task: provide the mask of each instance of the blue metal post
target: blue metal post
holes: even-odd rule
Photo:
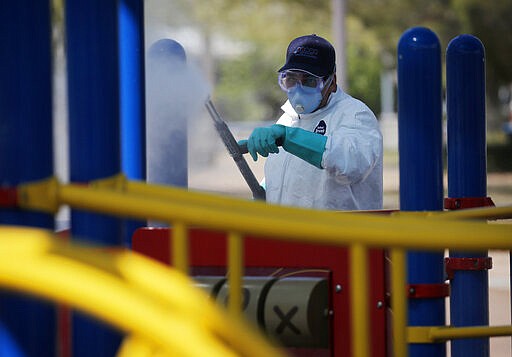
[[[21,183],[47,178],[53,175],[52,129],[51,40],[50,10],[48,1],[0,1],[0,35],[2,42],[0,49],[0,181],[2,185],[14,187]],[[55,356],[56,325],[54,305],[27,297],[5,292],[0,292],[0,356]],[[48,214],[0,208],[0,223],[32,226],[50,229],[54,229],[54,216]]]
[[[442,108],[441,85],[441,57],[439,41],[435,33],[426,28],[416,27],[405,31],[398,42],[398,110],[400,189],[400,210],[405,211],[430,211],[443,210],[442,155]],[[443,253],[408,252],[408,284],[444,284]],[[423,299],[409,299],[408,313],[410,326],[425,326],[444,325],[445,321],[444,297]],[[445,356],[446,348],[444,342],[434,344],[409,344],[409,356]]]
[[[147,121],[147,181],[151,183],[184,187],[188,187],[188,154],[187,145],[188,119],[191,103],[186,102],[193,98],[199,102],[203,99],[199,96],[191,96],[190,88],[194,85],[187,64],[187,57],[184,49],[181,44],[174,40],[165,38],[157,41],[151,45],[148,51],[147,70]],[[167,222],[149,221],[148,226],[168,226]],[[185,82],[184,78],[191,78]]]
[[[141,180],[146,180],[145,99],[144,63],[144,0],[119,0],[119,48],[120,70],[120,104],[121,126],[121,161],[122,170],[128,179]],[[126,220],[123,224],[125,245],[130,246],[133,233],[138,227],[145,226],[145,221]]]
[[[121,168],[120,157],[118,30],[117,11],[117,1],[93,0],[71,0],[66,2],[67,59],[68,79],[69,116],[70,178],[72,182],[86,183],[92,180],[108,177],[119,173]],[[113,356],[117,350],[121,339],[120,333],[81,314],[74,313],[72,321],[72,348],[73,356]],[[108,216],[73,210],[71,214],[71,234],[78,239],[108,246],[118,246],[123,244],[119,220]]]
[[[186,99],[191,97],[191,83],[184,83],[183,78],[193,79],[187,66],[187,59],[185,51],[181,44],[171,39],[161,39],[151,45],[148,54],[147,86],[148,100],[148,114],[147,123],[148,141],[147,145],[148,157],[148,181],[154,183],[184,187],[188,187],[188,162],[187,137],[189,109],[183,106],[187,104],[186,100],[180,100],[180,96]],[[201,102],[202,98],[198,96],[196,100]]]
[[[487,194],[486,169],[486,132],[485,109],[485,50],[479,39],[470,35],[460,35],[449,43],[446,54],[448,137],[448,198],[485,198]],[[451,283],[450,317],[452,326],[489,325],[488,289],[488,270],[457,270]],[[489,356],[489,338],[467,339],[452,341],[452,356]],[[451,251],[450,258],[487,258],[487,251],[474,253]]]

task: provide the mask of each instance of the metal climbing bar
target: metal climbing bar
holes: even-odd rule
[[[178,270],[187,275],[189,271],[189,262],[188,237],[187,226],[182,222],[177,222],[172,223],[173,228],[171,232],[172,252],[172,265]]]
[[[512,336],[512,326],[474,326],[470,327],[459,327],[461,328],[445,327],[431,328],[429,335],[430,335],[433,340],[448,340],[466,338],[480,337],[503,336]]]
[[[229,292],[228,311],[234,316],[240,316],[242,312],[242,289],[243,267],[243,239],[241,235],[235,232],[228,232],[228,275]]]
[[[353,355],[363,357],[370,356],[369,344],[367,338],[369,331],[368,291],[369,292],[367,279],[368,273],[368,267],[367,250],[365,246],[359,243],[356,243],[350,246],[350,279],[352,287],[351,292],[351,301],[353,308],[352,324],[353,342]]]
[[[512,326],[477,326],[463,327],[441,326],[409,327],[407,328],[408,334],[408,343],[433,343],[443,341],[476,338],[491,337],[512,336]]]
[[[391,305],[393,313],[392,317],[393,335],[393,345],[395,357],[408,357],[406,328],[407,324],[407,302],[405,289],[406,283],[406,254],[404,249],[396,249],[391,249],[390,255],[391,259]]]

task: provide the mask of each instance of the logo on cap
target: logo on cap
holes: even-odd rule
[[[295,54],[295,55],[308,57],[317,59],[316,58],[318,57],[318,53],[319,53],[318,49],[314,48],[300,46],[298,47],[297,47],[293,53]]]

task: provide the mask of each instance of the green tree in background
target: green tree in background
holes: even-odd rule
[[[276,71],[283,64],[286,48],[290,40],[301,35],[315,33],[332,41],[332,0],[211,0],[207,2],[196,0],[145,0],[146,18],[154,19],[175,29],[185,26],[194,27],[202,33],[207,44],[215,36],[237,41],[245,47],[237,57],[211,57],[211,80],[215,86],[214,97],[228,120],[274,120],[280,113],[280,106],[287,97],[277,86]],[[362,99],[379,115],[380,109],[380,74],[383,69],[382,58],[392,58],[387,62],[396,63],[396,45],[402,33],[412,26],[425,26],[436,32],[444,50],[452,38],[462,33],[470,33],[480,38],[486,48],[486,60],[489,128],[498,128],[507,118],[508,113],[499,110],[498,91],[505,86],[512,89],[512,0],[346,0],[346,48],[348,88],[344,89],[353,96]],[[54,45],[64,40],[62,29],[64,1],[52,0],[52,16],[55,29],[53,33]]]
[[[512,1],[508,0],[479,1],[471,0],[455,0],[455,5],[461,15],[462,31],[473,34],[479,38],[485,46],[486,56],[487,98],[488,127],[492,130],[498,131],[511,114],[509,105],[500,102],[498,95],[500,88],[508,87],[508,100],[512,102]]]
[[[210,36],[215,33],[249,44],[248,50],[237,58],[227,59],[217,59],[215,65],[215,100],[228,120],[274,120],[281,114],[280,107],[286,99],[286,94],[280,90],[277,84],[277,70],[284,64],[286,48],[292,39],[302,35],[315,33],[333,42],[332,27],[331,0],[314,1],[310,0],[258,0],[248,1],[226,0],[213,0],[207,8],[200,2],[184,1],[181,8],[203,32]],[[348,93],[363,100],[378,114],[380,107],[380,87],[379,83],[380,67],[379,57],[381,52],[377,39],[357,17],[349,15],[347,20],[348,38],[355,38],[348,41],[347,55],[349,86]]]
[[[378,114],[380,110],[380,88],[379,79],[382,68],[381,59],[384,54],[396,57],[396,45],[402,33],[412,26],[424,26],[430,28],[438,34],[443,50],[452,38],[462,33],[470,33],[480,38],[485,45],[487,57],[488,91],[491,106],[495,105],[494,100],[499,87],[512,82],[511,68],[512,44],[512,2],[508,0],[479,1],[471,0],[347,0],[347,17],[346,21],[348,86],[347,91],[352,95],[365,101]],[[238,120],[273,119],[279,114],[279,107],[286,97],[276,86],[276,71],[283,62],[286,47],[291,39],[304,34],[316,33],[332,41],[331,16],[332,0],[213,0],[206,7],[199,1],[187,1],[183,8],[206,33],[218,33],[250,44],[249,50],[238,58],[223,60],[216,63],[216,98],[221,104],[229,119]],[[504,118],[488,118],[492,121]]]
[[[386,51],[395,55],[397,42],[401,34],[408,28],[415,26],[424,26],[433,30],[439,36],[442,48],[445,49],[451,39],[462,33],[469,33],[479,38],[484,45],[486,52],[487,94],[488,122],[491,129],[498,129],[506,118],[504,114],[499,112],[498,91],[500,87],[510,85],[512,81],[512,23],[512,1],[506,0],[481,1],[475,0],[367,0],[357,1],[349,1],[349,12],[360,18],[366,25],[375,34]]]
[[[264,16],[254,16],[254,13],[248,14],[247,21],[243,22],[248,37],[253,33],[258,33],[260,48],[257,49],[259,54],[265,51],[268,46],[269,31],[272,35],[272,48],[268,51],[265,59],[272,68],[272,72],[263,77],[260,89],[265,95],[260,99],[265,99],[271,109],[269,111],[270,119],[274,119],[281,113],[280,107],[286,99],[286,95],[276,85],[277,69],[284,64],[286,49],[291,39],[302,35],[315,33],[333,42],[331,6],[331,1],[263,1],[265,5]],[[352,95],[365,101],[377,114],[380,110],[380,93],[379,76],[381,68],[379,58],[381,50],[377,39],[372,32],[368,30],[360,19],[354,16],[348,15],[346,21],[348,39],[346,47],[348,88],[343,88]],[[248,22],[252,26],[247,26]]]
[[[196,0],[181,0],[177,1],[147,0],[147,4],[160,3],[154,10],[170,26],[188,25],[200,28],[205,37],[210,39],[216,35],[240,42],[245,48],[238,57],[222,58],[216,57],[213,64],[214,72],[212,78],[215,86],[214,97],[228,120],[256,120],[275,119],[280,113],[280,106],[287,97],[276,85],[276,71],[283,64],[286,48],[290,40],[301,35],[315,33],[332,41],[332,0],[212,0],[207,3]],[[380,109],[380,74],[383,69],[382,58],[388,58],[388,62],[396,63],[396,47],[401,34],[410,27],[423,26],[432,29],[439,37],[444,50],[451,39],[462,33],[469,33],[481,38],[486,50],[489,127],[498,127],[507,118],[497,110],[497,94],[499,87],[512,84],[512,0],[346,0],[346,44],[348,93],[363,100],[379,115]]]

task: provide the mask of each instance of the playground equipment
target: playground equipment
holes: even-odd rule
[[[202,356],[206,353],[213,356],[246,355],[259,356],[263,355],[276,356],[280,355],[279,351],[271,347],[247,325],[223,313],[204,295],[192,286],[186,276],[165,268],[159,264],[121,249],[116,251],[104,252],[94,247],[73,246],[53,237],[51,233],[30,228],[2,227],[0,231],[1,238],[0,245],[0,285],[62,302],[94,315],[124,331],[126,338],[119,350],[118,356],[134,356],[159,354],[164,355]],[[8,355],[8,349],[3,349],[3,355]],[[242,329],[244,333],[238,334],[236,329]]]
[[[201,226],[228,232],[227,262],[230,295],[229,310],[233,314],[239,314],[242,300],[241,291],[243,265],[241,253],[243,234],[259,234],[266,238],[273,237],[286,241],[311,242],[313,236],[315,244],[350,245],[350,301],[352,308],[351,329],[354,340],[353,355],[362,356],[369,355],[367,336],[369,330],[368,307],[368,282],[364,278],[368,262],[366,247],[391,247],[393,289],[392,296],[395,356],[406,356],[406,294],[402,293],[405,285],[405,248],[432,250],[447,246],[443,234],[449,234],[458,249],[474,250],[485,246],[500,249],[510,249],[510,228],[505,225],[490,225],[480,222],[466,222],[460,220],[466,212],[413,214],[400,213],[392,218],[367,214],[324,212],[271,206],[258,202],[250,202],[162,187],[155,187],[141,183],[125,181],[120,176],[109,180],[92,183],[87,187],[75,184],[61,185],[54,179],[20,186],[17,194],[19,207],[55,212],[60,204],[67,204],[75,208],[135,218],[147,217],[170,222],[174,228],[173,240],[179,242],[173,244],[173,264],[180,265],[180,270],[189,271],[186,226]],[[457,336],[461,331],[476,336],[510,334],[512,330],[511,326],[489,328],[479,327],[467,330],[442,327],[424,326],[408,330],[409,341],[425,343],[439,341],[444,338]],[[511,208],[488,208],[467,212],[469,218],[495,218],[511,216]],[[218,202],[215,211],[211,210],[214,202]],[[417,238],[413,243],[409,238],[413,235]]]
[[[488,326],[480,319],[470,328],[464,320],[456,327],[444,327],[444,311],[440,307],[446,293],[440,251],[449,247],[461,252],[512,248],[512,232],[509,225],[486,224],[485,220],[512,217],[512,208],[481,208],[443,212],[443,195],[441,182],[440,49],[437,37],[429,30],[417,27],[406,32],[399,43],[399,112],[401,183],[401,211],[384,216],[373,213],[326,212],[276,206],[148,184],[118,174],[126,168],[119,158],[128,156],[120,147],[120,128],[126,125],[119,111],[119,88],[117,8],[112,1],[87,0],[67,2],[68,67],[70,120],[70,184],[63,184],[53,177],[51,121],[51,86],[49,5],[23,1],[0,4],[0,21],[5,24],[7,45],[3,47],[0,88],[2,131],[0,138],[0,223],[26,225],[53,230],[53,216],[63,204],[72,207],[71,236],[78,242],[85,240],[109,248],[121,246],[124,240],[119,217],[141,220],[154,219],[173,225],[166,259],[181,273],[194,273],[196,261],[192,229],[197,227],[223,234],[226,243],[219,248],[229,283],[228,316],[211,309],[212,325],[207,324],[182,304],[172,311],[200,323],[198,328],[183,320],[173,321],[191,328],[214,349],[225,345],[209,338],[210,326],[223,341],[239,337],[241,343],[253,335],[260,355],[281,354],[238,323],[243,301],[244,266],[261,267],[262,262],[253,262],[255,247],[264,248],[273,240],[278,253],[291,248],[303,262],[292,261],[287,268],[319,267],[317,262],[305,262],[317,250],[343,250],[335,260],[344,264],[342,273],[332,265],[328,274],[315,282],[328,289],[329,353],[333,355],[392,355],[397,356],[444,355],[444,341],[466,337],[478,338],[469,345],[461,339],[460,346],[488,351],[487,336],[512,335],[512,326]],[[1,230],[1,262],[0,271],[2,286],[65,301],[121,327],[121,332],[80,315],[72,320],[72,355],[111,356],[116,353],[127,355],[133,348],[148,356],[159,346],[170,354],[188,349],[163,331],[174,319],[160,320],[155,315],[167,316],[160,299],[145,304],[139,295],[117,281],[119,271],[111,266],[112,260],[129,260],[134,274],[142,274],[137,283],[143,285],[146,275],[165,274],[159,267],[149,271],[144,268],[149,263],[136,255],[101,255],[104,259],[85,258],[81,248],[66,248],[45,234]],[[55,306],[2,292],[0,315],[0,347],[6,355],[49,356],[61,353],[53,343],[56,329]],[[384,296],[380,311],[369,293],[375,286],[367,280],[372,271],[368,254],[369,248],[389,250],[391,286],[392,330],[386,329],[384,346],[372,351],[370,321],[389,306]],[[86,275],[67,276],[65,266],[101,275],[107,283],[87,291],[103,301],[96,309],[88,305],[75,290]],[[484,191],[451,187],[445,208],[465,208],[489,202]],[[133,325],[118,325],[123,312],[105,297],[112,285],[133,302]],[[171,277],[150,294],[166,294],[166,298],[193,299],[202,295],[187,289]],[[466,68],[466,54],[481,60],[482,50],[471,36],[469,53],[466,46],[452,48],[457,68]],[[486,256],[465,257],[480,270],[471,270],[460,261],[452,266],[455,276],[487,273]],[[481,103],[474,97],[455,94],[456,101],[450,105],[448,121],[457,116],[450,109]],[[37,287],[26,276],[49,270],[69,285],[53,285],[51,274],[40,274]],[[449,176],[464,181],[475,173],[449,166]],[[449,132],[449,165],[456,164],[457,141]],[[272,268],[280,267],[284,253],[273,256]],[[291,318],[292,309],[281,309],[281,322]],[[139,334],[119,346],[126,331]],[[470,110],[463,118],[473,115],[480,121],[482,110]],[[293,279],[279,278],[273,284],[284,284]],[[481,67],[463,69],[465,76]],[[14,43],[16,33],[26,41]],[[66,263],[46,266],[48,260]],[[191,341],[190,350],[201,353]],[[142,160],[142,155],[133,155],[133,161]],[[467,83],[450,88],[469,88]],[[19,238],[26,234],[35,235],[30,239]],[[302,296],[313,296],[313,288]],[[463,311],[467,318],[474,311]],[[480,160],[482,141],[479,136]],[[18,246],[12,235],[20,239]],[[153,338],[146,335],[155,330]]]
[[[441,53],[439,41],[434,32],[424,28],[413,28],[404,33],[398,42],[398,105],[400,185],[400,211],[441,211],[443,207],[442,154],[442,132]],[[407,271],[407,284],[414,284],[416,291],[420,288],[433,290],[429,297],[417,295],[409,300],[408,324],[412,326],[443,326],[445,320],[444,299],[446,295],[444,280],[443,261],[444,253],[442,249],[436,252],[407,251],[407,259],[411,267]],[[410,345],[410,352],[412,356],[416,355],[445,356],[445,343],[423,345],[416,344]]]

